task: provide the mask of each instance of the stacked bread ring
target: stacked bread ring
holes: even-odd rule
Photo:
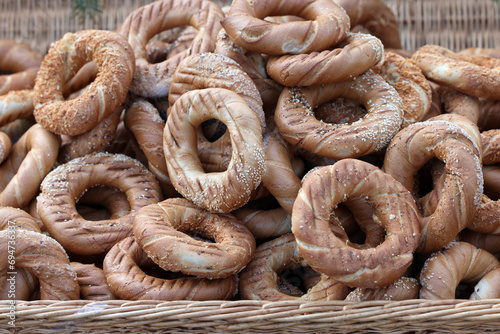
[[[498,176],[500,119],[497,115],[499,95],[497,53],[470,49],[457,53],[432,44],[416,50],[403,50],[392,11],[380,0],[340,1],[322,0],[235,0],[224,8],[213,0],[158,0],[133,10],[116,31],[92,30],[68,32],[42,56],[10,41],[0,41],[0,71],[13,73],[0,79],[0,249],[17,261],[1,260],[0,280],[7,282],[7,272],[17,269],[18,299],[232,300],[237,299],[359,302],[374,299],[455,298],[458,284],[468,284],[475,293],[458,298],[491,298],[499,293],[490,283],[498,279],[500,220]],[[16,239],[16,250],[10,250],[10,239]],[[5,287],[0,295],[8,299]]]

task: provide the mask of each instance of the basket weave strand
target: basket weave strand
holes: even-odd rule
[[[219,332],[286,333],[357,333],[361,332],[380,333],[465,333],[496,332],[500,331],[500,300],[471,301],[467,300],[429,300],[379,301],[357,303],[341,301],[329,302],[301,302],[295,301],[277,302],[255,301],[212,301],[200,302],[178,301],[167,302],[157,301],[123,301],[116,300],[107,302],[75,301],[17,301],[16,310],[16,333],[31,333],[35,327],[37,333],[121,333],[125,332],[150,333],[215,333]],[[5,330],[12,331],[8,327],[9,301],[0,301],[0,323]]]

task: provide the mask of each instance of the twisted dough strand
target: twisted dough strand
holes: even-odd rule
[[[200,207],[212,212],[226,213],[240,207],[249,201],[252,192],[261,182],[265,167],[263,155],[261,125],[256,115],[239,95],[228,90],[220,88],[208,88],[200,90],[193,90],[182,95],[172,107],[164,130],[164,149],[168,171],[173,184],[177,191]],[[197,151],[197,139],[196,128],[203,122],[212,118],[222,121],[227,127],[231,140],[233,151],[231,160],[226,171],[217,173],[204,173]]]
[[[114,245],[106,255],[103,264],[103,269],[109,286],[115,295],[121,299],[136,300],[224,300],[232,298],[236,292],[237,288],[237,276],[235,275],[223,279],[213,280],[195,277],[183,277],[171,279],[163,279],[147,275],[141,268],[146,268],[151,266],[153,262],[135,241],[133,236],[126,238]]]
[[[59,137],[46,130],[39,124],[35,124],[13,145],[12,150],[8,158],[0,167],[0,206],[10,206],[20,208],[27,206],[36,195],[43,179],[52,169],[57,159],[59,149],[60,141]]]
[[[344,9],[331,0],[271,0],[234,0],[225,18],[220,22],[234,43],[247,50],[273,55],[308,53],[315,51],[321,51],[343,40],[350,28],[349,18]],[[263,19],[269,16],[284,16],[293,15],[306,19],[278,24],[273,24]]]
[[[132,93],[145,97],[154,97],[167,96],[170,88],[171,79],[175,69],[183,58],[189,54],[194,54],[214,51],[216,37],[221,27],[220,22],[224,17],[224,13],[215,2],[208,0],[182,0],[178,1],[168,0],[160,0],[136,9],[127,17],[121,27],[121,34],[126,37],[132,48],[135,55],[136,69],[130,88]],[[146,45],[151,38],[160,32],[174,28],[191,25],[198,29],[198,33],[192,41],[188,50],[159,63],[151,64],[146,59]]]
[[[43,300],[76,300],[80,298],[80,290],[76,278],[76,273],[70,265],[69,259],[64,249],[56,240],[41,233],[20,229],[15,232],[16,238],[15,251],[16,267],[25,268],[32,274],[38,278],[40,283],[40,298]],[[8,241],[11,233],[5,229],[0,232],[0,250],[2,254],[10,254],[8,251]],[[0,273],[5,276],[9,270],[7,256],[2,256],[0,263]]]
[[[133,231],[136,241],[154,262],[165,270],[212,279],[224,278],[236,274],[242,270],[253,256],[255,249],[255,239],[249,230],[231,215],[213,214],[199,208],[184,198],[170,198],[156,204],[149,205],[139,210],[134,220]],[[207,242],[194,239],[190,234],[206,238],[215,242]]]
[[[500,263],[493,255],[486,251],[475,247],[469,243],[463,242],[452,242],[442,250],[434,254],[426,260],[420,274],[419,279],[421,286],[419,294],[420,298],[425,299],[455,299],[455,292],[456,288],[460,282],[469,283],[477,283],[484,275],[493,270],[500,267]]]
[[[296,241],[292,233],[288,233],[265,243],[259,246],[253,259],[243,271],[240,275],[239,290],[243,299],[276,301],[291,300],[316,301],[340,300],[344,299],[350,289],[348,287],[325,275],[321,275],[321,279],[302,296],[292,296],[282,292],[279,287],[278,274],[286,270],[301,266],[307,267],[298,250]]]
[[[483,190],[483,180],[479,147],[473,135],[473,128],[469,128],[464,124],[475,125],[462,116],[454,115],[445,115],[448,117],[459,118],[464,122],[463,126],[440,118],[412,124],[399,132],[388,147],[384,159],[383,170],[391,175],[397,180],[416,197],[422,208],[426,208],[422,215],[420,223],[422,232],[422,240],[417,251],[426,253],[439,250],[456,237],[458,233],[470,223],[477,211]],[[443,173],[432,192],[421,199],[415,192],[414,176],[430,159],[434,157],[446,163]],[[476,135],[479,139],[479,133],[476,126]]]
[[[413,253],[417,247],[420,239],[419,214],[415,201],[410,193],[390,175],[383,172],[377,167],[357,159],[342,159],[332,165],[317,168],[312,170],[303,178],[302,187],[294,204],[292,216],[292,231],[296,238],[299,251],[309,266],[319,272],[327,275],[340,282],[353,287],[377,287],[389,285],[401,277],[413,260]],[[385,240],[377,246],[364,249],[356,249],[337,237],[330,229],[330,218],[332,209],[349,198],[364,199],[373,209],[374,221],[383,226],[387,232]]]
[[[116,110],[124,101],[135,70],[135,59],[131,48],[124,37],[117,33],[111,31],[95,30],[84,30],[74,33],[67,33],[50,48],[41,65],[37,75],[34,89],[35,93],[34,98],[35,108],[33,113],[38,123],[51,132],[72,136],[81,134],[90,130],[104,118]],[[65,100],[63,93],[68,82],[84,64],[90,61],[95,62],[99,69],[96,79],[85,92],[74,99]]]

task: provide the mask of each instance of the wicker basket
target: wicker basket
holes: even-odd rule
[[[208,301],[204,302],[174,301],[115,301],[98,302],[78,300],[64,302],[44,301],[0,301],[0,333],[207,333],[211,332],[224,333],[302,333],[306,332],[323,333],[473,333],[500,332],[500,300],[471,301],[467,300],[446,300],[442,301],[412,300],[398,302],[378,301],[357,303],[341,301],[329,302]],[[500,48],[500,5],[494,0],[386,0],[398,19],[404,49],[415,50],[424,44],[438,44],[453,50],[459,50],[469,47]],[[93,28],[115,30],[132,10],[152,1],[144,0],[102,0],[104,12],[94,21],[86,19],[83,23],[71,16],[71,2],[67,0],[1,0],[0,5],[0,38],[16,39],[27,43],[43,54],[47,51],[51,44],[67,32]],[[15,327],[9,325],[13,320]]]

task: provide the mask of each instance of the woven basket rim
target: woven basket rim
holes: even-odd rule
[[[196,332],[200,327],[205,332],[235,332],[239,331],[288,332],[309,330],[333,333],[347,333],[370,329],[370,333],[403,332],[407,330],[434,331],[444,330],[458,333],[475,328],[476,332],[482,331],[500,331],[500,299],[474,300],[434,300],[412,299],[401,301],[369,301],[365,302],[331,301],[322,302],[284,301],[277,302],[248,300],[226,301],[161,301],[155,300],[133,301],[120,300],[100,301],[77,300],[73,301],[15,301],[15,322],[18,332],[30,328],[38,328],[41,332],[55,328],[65,328],[72,331],[90,330],[95,331],[104,330],[110,333],[114,330],[134,329],[135,330]],[[0,324],[4,327],[8,325],[10,311],[14,302],[3,299],[0,303]]]

